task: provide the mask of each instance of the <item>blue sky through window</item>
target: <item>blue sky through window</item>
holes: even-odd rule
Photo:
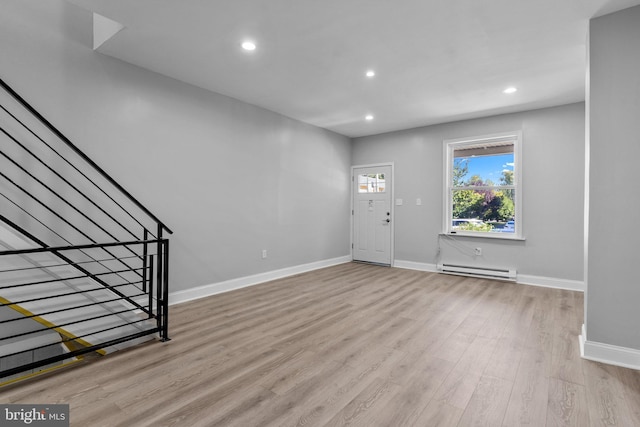
[[[461,158],[456,158],[464,161],[469,165],[469,170],[467,174],[464,178],[465,182],[474,175],[480,176],[483,182],[492,181],[494,185],[501,185],[500,179],[502,176],[502,171],[505,170],[514,171],[514,153],[509,153],[507,154],[503,154],[484,156],[477,156]]]

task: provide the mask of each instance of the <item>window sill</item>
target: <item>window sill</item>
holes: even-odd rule
[[[450,237],[466,237],[488,239],[506,240],[515,241],[524,241],[527,240],[523,237],[514,235],[510,235],[503,233],[486,233],[452,232],[441,232],[440,235]]]

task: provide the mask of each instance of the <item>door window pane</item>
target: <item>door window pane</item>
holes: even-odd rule
[[[364,174],[358,175],[358,193],[382,193],[386,191],[385,182],[385,176],[383,172],[378,174]]]

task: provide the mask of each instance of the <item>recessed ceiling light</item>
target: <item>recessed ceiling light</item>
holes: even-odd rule
[[[507,94],[511,94],[516,92],[517,90],[517,88],[513,87],[509,87],[504,90],[503,93]]]
[[[256,45],[254,42],[248,41],[244,41],[241,46],[242,46],[243,49],[248,51],[252,51],[256,49]]]
[[[373,118],[373,115],[366,115],[365,118],[365,120],[369,121],[373,120],[374,116]]]
[[[366,72],[366,76],[369,77],[374,77],[375,75],[375,71],[371,70],[369,70]]]

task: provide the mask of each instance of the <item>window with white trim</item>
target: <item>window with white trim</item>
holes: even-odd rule
[[[445,161],[444,233],[505,238],[522,238],[521,177],[521,151],[522,137],[520,131],[508,133],[444,141]]]

